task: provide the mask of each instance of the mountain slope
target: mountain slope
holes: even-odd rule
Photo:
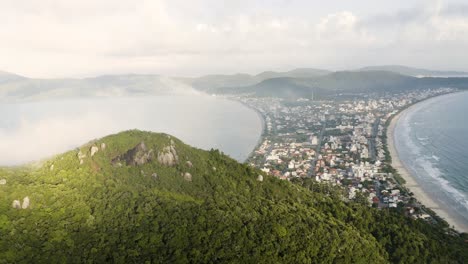
[[[337,72],[313,78],[274,78],[265,80],[257,84],[243,87],[218,89],[218,92],[228,94],[247,93],[262,97],[276,97],[297,99],[302,97],[309,98],[326,98],[341,94],[383,93],[395,93],[410,90],[447,87],[463,89],[468,89],[468,78],[454,77],[449,78],[429,77],[419,78],[386,71],[373,71],[351,72]]]
[[[340,93],[357,93],[387,91],[399,91],[417,86],[417,78],[405,76],[390,72],[368,71],[370,72],[337,72],[313,78],[274,78],[265,80],[255,85],[245,87],[220,89],[220,93],[251,93],[257,96],[270,97],[295,98],[306,97],[304,98],[319,97],[324,97]]]
[[[189,79],[184,80],[196,89],[207,92],[215,92],[217,89],[225,87],[236,87],[252,85],[259,82],[261,80],[252,75],[246,74],[236,74],[232,75],[208,75],[197,78]]]
[[[10,73],[2,71],[0,71],[0,84],[4,83],[13,82],[26,79],[25,77]]]
[[[262,80],[264,80],[274,78],[311,78],[329,74],[332,72],[330,71],[321,69],[305,68],[298,68],[290,71],[284,72],[267,71],[256,75],[256,77]]]
[[[357,71],[388,71],[398,73],[404,75],[412,76],[441,77],[450,77],[463,76],[468,77],[468,72],[452,71],[438,71],[423,69],[409,67],[398,65],[384,65],[380,66],[371,66],[362,68]]]
[[[13,100],[27,100],[44,99],[67,98],[94,97],[123,96],[156,95],[191,94],[198,93],[192,87],[182,82],[170,78],[154,75],[106,75],[93,78],[81,79],[20,79],[14,82],[10,82],[0,83],[0,100],[10,101]]]
[[[426,223],[413,221],[393,212],[380,211],[353,203],[348,204],[341,201],[338,190],[308,181],[300,182],[296,185],[267,176],[244,164],[240,164],[215,150],[205,151],[192,148],[167,135],[136,131],[129,131],[99,139],[45,162],[18,168],[0,168],[0,180],[5,180],[0,190],[0,263],[25,262],[33,263],[78,262],[153,262],[158,263],[191,262],[195,263],[218,262],[269,263],[344,263],[427,262],[462,262],[468,253],[463,250],[463,237],[447,235]]]
[[[195,88],[205,92],[216,93],[222,90],[253,85],[257,84],[265,80],[275,78],[311,78],[328,74],[332,72],[327,70],[307,68],[299,68],[293,70],[284,72],[266,71],[256,75],[243,74],[225,75],[209,75],[191,79],[186,79],[184,80]]]

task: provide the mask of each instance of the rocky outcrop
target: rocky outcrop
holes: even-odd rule
[[[90,156],[93,157],[99,150],[99,148],[98,147],[93,145],[90,149]]]
[[[263,176],[262,175],[258,175],[257,180],[258,181],[262,182],[263,180]]]
[[[29,207],[30,201],[28,196],[24,198],[23,201],[21,208],[23,209],[27,209]]]
[[[12,207],[16,209],[21,209],[21,204],[19,200],[14,200],[12,204]]]
[[[177,164],[178,164],[179,159],[175,148],[174,145],[172,145],[164,147],[162,151],[158,153],[158,155],[157,159],[160,164],[167,166],[173,166]]]
[[[125,162],[126,165],[131,166],[136,166],[143,165],[149,162],[153,157],[153,150],[151,149],[148,150],[144,142],[141,142],[138,144],[133,148],[127,151],[127,152],[112,159],[112,164],[115,166],[119,166],[119,163],[124,162]]]
[[[7,182],[6,179],[0,179],[0,185],[6,185]]]
[[[84,158],[86,158],[86,154],[84,154],[80,151],[82,150],[80,150],[77,155],[80,162],[80,166],[81,165],[84,163]]]
[[[27,209],[30,205],[30,200],[28,196],[24,197],[22,205],[21,202],[18,200],[14,200],[12,204],[12,207],[16,209]]]
[[[189,168],[192,168],[193,166],[192,162],[191,161],[187,161],[186,163]]]

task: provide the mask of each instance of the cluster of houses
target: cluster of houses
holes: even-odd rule
[[[348,99],[329,101],[321,101],[299,100],[295,103],[277,98],[260,98],[248,96],[242,96],[234,98],[256,109],[261,113],[265,121],[265,127],[262,144],[258,146],[249,160],[252,165],[261,169],[266,173],[284,180],[289,180],[297,177],[312,178],[319,182],[325,182],[335,185],[343,186],[348,194],[348,199],[354,199],[357,193],[364,194],[370,205],[381,208],[385,207],[392,208],[404,205],[409,215],[425,218],[424,213],[415,214],[415,210],[409,203],[410,197],[403,186],[399,186],[391,173],[385,173],[383,168],[389,165],[385,148],[385,132],[387,120],[405,107],[418,101],[440,94],[454,92],[449,87],[429,90],[388,95],[366,95],[365,99],[353,100]]]

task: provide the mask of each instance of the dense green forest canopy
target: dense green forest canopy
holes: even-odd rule
[[[434,226],[407,218],[397,211],[380,211],[356,202],[344,202],[339,189],[306,180],[299,180],[293,183],[270,177],[247,165],[239,163],[216,150],[206,151],[193,148],[168,135],[132,130],[93,141],[75,150],[62,154],[43,162],[20,167],[0,169],[0,180],[5,180],[0,187],[0,263],[114,262],[121,263],[367,263],[462,263],[468,259],[467,236],[448,232],[446,226]]]

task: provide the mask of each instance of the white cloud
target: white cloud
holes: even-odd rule
[[[359,20],[357,16],[352,13],[348,11],[345,11],[334,14],[330,14],[325,17],[316,25],[318,40],[323,41],[339,43],[346,45],[351,45],[355,44],[362,45],[368,45],[375,41],[373,37],[369,35],[365,28],[359,28]]]
[[[460,68],[468,68],[468,57],[462,48],[467,42],[468,7],[461,5],[457,8],[450,4],[420,2],[424,5],[402,10],[395,7],[384,14],[374,13],[370,15],[362,10],[342,10],[339,3],[331,2],[326,4],[328,8],[312,14],[314,5],[306,1],[285,2],[237,1],[218,2],[210,0],[192,1],[170,1],[156,0],[132,1],[128,0],[36,1],[12,1],[0,0],[0,34],[3,38],[0,42],[0,69],[37,77],[54,77],[128,72],[155,73],[175,75],[194,75],[212,72],[232,72],[243,71],[254,72],[259,70],[309,66],[335,68],[342,68],[359,62],[424,64],[432,58],[422,58],[412,51],[421,47],[429,52],[451,56],[456,53],[462,54],[452,64]],[[447,63],[441,63],[439,58],[433,58],[435,68],[447,67]],[[365,6],[366,1],[362,0],[357,6]],[[378,50],[380,60],[376,61],[375,54]],[[349,54],[354,54],[353,63]]]

